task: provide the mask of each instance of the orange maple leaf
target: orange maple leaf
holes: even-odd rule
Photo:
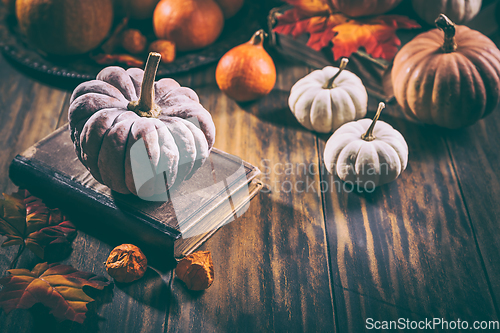
[[[312,16],[299,8],[293,8],[278,17],[278,25],[273,29],[276,33],[289,34],[296,38],[304,33],[309,33],[308,46],[318,51],[332,43],[332,50],[335,61],[343,57],[348,57],[362,47],[373,57],[388,60],[393,59],[401,43],[396,34],[396,30],[405,29],[420,28],[419,24],[405,16],[395,15],[389,15],[358,19],[350,18],[340,13],[325,13]]]

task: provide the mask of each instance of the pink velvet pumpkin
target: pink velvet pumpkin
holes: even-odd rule
[[[215,139],[215,127],[210,114],[199,102],[198,94],[186,87],[181,87],[174,79],[162,79],[155,82],[155,76],[160,57],[159,53],[151,53],[144,71],[137,68],[125,69],[114,66],[103,69],[94,80],[80,84],[74,91],[70,99],[69,120],[71,135],[77,156],[97,181],[120,193],[147,196],[164,193],[167,189],[190,177],[207,159]],[[131,155],[131,148],[137,143],[144,147],[147,154],[147,168],[159,171],[151,181],[141,183],[136,189],[137,171],[133,169],[137,162],[137,156]]]

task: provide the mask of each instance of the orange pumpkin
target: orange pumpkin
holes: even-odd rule
[[[396,7],[402,0],[330,0],[333,8],[349,16],[354,17],[364,16],[375,15],[383,14]]]
[[[163,0],[158,3],[153,15],[153,24],[155,33],[158,39],[162,39],[169,40],[175,43],[177,50],[182,51],[187,51],[199,49],[211,44],[217,39],[222,31],[224,24],[224,18],[222,10],[214,0],[186,0],[182,1],[176,0]]]
[[[230,97],[237,101],[241,102],[254,100],[267,94],[271,91],[274,86],[276,79],[276,71],[274,63],[272,59],[263,47],[264,31],[261,29],[254,34],[250,41],[235,47],[227,52],[220,60],[216,69],[216,81],[220,89]]]
[[[482,34],[465,26],[456,26],[442,13],[436,21],[437,29],[420,34],[402,48],[396,56],[393,64],[392,77],[395,96],[404,113],[409,117],[427,123],[449,128],[458,128],[470,125],[492,112],[500,102],[500,96],[498,88],[500,84],[500,51],[490,39]]]

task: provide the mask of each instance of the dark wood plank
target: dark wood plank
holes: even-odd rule
[[[8,179],[8,167],[13,157],[56,129],[57,122],[63,106],[69,96],[68,92],[50,87],[42,84],[22,75],[9,65],[4,58],[0,57],[0,112],[0,191],[5,192],[11,192],[15,187]]]
[[[170,309],[167,331],[240,332],[263,332],[270,331],[293,332],[309,331],[314,332],[336,332],[333,314],[323,216],[318,185],[318,162],[315,136],[299,127],[290,119],[285,96],[292,83],[305,74],[306,69],[298,67],[280,67],[279,80],[273,94],[255,104],[239,105],[220,93],[215,86],[198,89],[202,102],[212,113],[217,128],[216,147],[237,155],[260,168],[265,173],[266,167],[277,168],[261,179],[272,188],[269,193],[260,193],[251,203],[249,210],[241,217],[224,227],[205,243],[202,249],[212,251],[216,276],[213,285],[203,293],[188,292],[178,279],[174,279],[172,286],[173,300]],[[285,163],[304,163],[317,172],[307,180],[315,182],[314,193],[288,192],[288,180],[292,186],[297,181],[306,181],[304,174],[285,174]]]
[[[333,283],[335,287],[350,293],[342,306],[342,295],[335,294],[338,309],[344,306],[348,317],[338,318],[339,331],[346,331],[364,321],[367,309],[377,302],[380,306],[393,305],[393,316],[402,316],[408,312],[427,318],[439,317],[451,320],[497,320],[498,316],[490,292],[465,206],[445,141],[445,132],[436,128],[413,124],[403,120],[382,115],[381,119],[390,123],[402,133],[409,145],[409,163],[407,169],[396,181],[381,187],[372,193],[354,194],[337,187],[324,192],[324,199]],[[339,181],[325,171],[321,178],[329,183]],[[380,317],[375,320],[388,320],[398,318],[376,311]],[[324,148],[325,140],[319,140],[320,153]]]
[[[474,125],[464,129],[449,133],[446,139],[458,178],[461,190],[465,200],[467,211],[472,223],[474,240],[480,251],[485,268],[487,272],[497,311],[500,298],[500,259],[498,255],[500,251],[500,244],[498,235],[500,234],[500,201],[500,111],[496,110],[494,113]]]

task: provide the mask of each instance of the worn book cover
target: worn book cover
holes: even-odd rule
[[[68,126],[64,126],[25,151],[12,161],[9,173],[13,182],[54,205],[97,218],[99,222],[133,236],[140,243],[162,249],[177,258],[185,256],[193,251],[219,228],[245,212],[251,199],[262,187],[262,183],[254,178],[261,172],[257,168],[237,157],[214,148],[204,165],[190,178],[169,192],[169,201],[146,201],[133,195],[120,194],[97,182],[78,159],[75,153]]]

